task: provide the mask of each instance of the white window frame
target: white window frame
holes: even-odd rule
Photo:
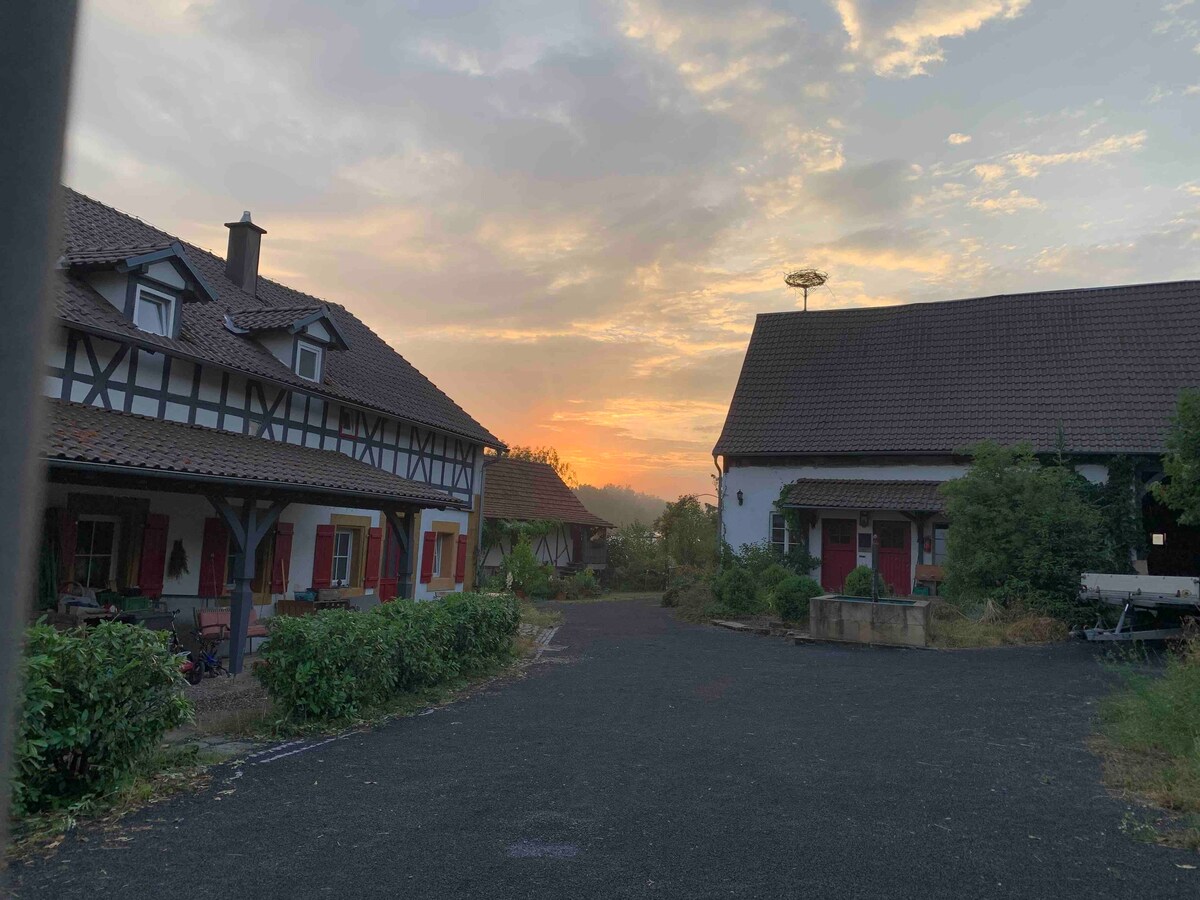
[[[115,579],[115,570],[119,548],[120,530],[120,518],[115,516],[95,515],[82,515],[78,518],[76,527],[77,539],[77,550],[74,554],[71,563],[71,578],[75,578],[77,562],[80,558],[93,559],[100,557],[108,557],[109,561],[108,570],[101,585],[84,585],[96,590],[106,590]],[[82,554],[78,552],[78,531],[85,525],[92,526],[94,535],[94,526],[96,522],[112,523],[112,540],[108,553],[96,553],[94,547],[89,541],[89,548],[90,552]]]
[[[772,511],[769,515],[768,534],[768,543],[774,548],[780,548],[781,552],[785,554],[790,550],[790,529],[786,517],[781,513]],[[782,524],[784,538],[781,546],[774,539],[777,518],[781,520]]]
[[[948,531],[949,527],[948,523],[937,523],[932,526],[930,559],[932,564],[937,565],[944,565],[948,546]],[[945,531],[945,539],[940,559],[938,551],[938,530]]]
[[[133,310],[133,321],[136,327],[148,333],[169,337],[173,334],[176,298],[169,294],[138,283],[136,289]],[[140,312],[143,296],[149,302],[162,306],[165,311],[165,331],[161,332],[148,328],[141,320]]]
[[[322,376],[324,353],[324,348],[318,344],[298,338],[296,345],[294,372],[300,377],[318,383],[322,381]],[[315,374],[313,378],[301,373],[301,361],[304,351],[309,351],[315,355]]]
[[[355,528],[346,527],[336,527],[334,533],[334,538],[331,568],[331,585],[336,586],[350,586],[353,575],[352,569],[354,554]],[[344,577],[338,576],[339,562],[344,562]],[[340,551],[339,544],[341,538],[345,538],[344,553]]]
[[[442,532],[436,532],[431,578],[439,578],[443,576],[443,556],[445,549],[445,542],[450,535]]]

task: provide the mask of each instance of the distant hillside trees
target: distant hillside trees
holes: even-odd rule
[[[576,488],[576,495],[589,511],[618,527],[639,523],[651,526],[663,513],[667,504],[664,499],[634,490],[630,487],[610,483],[600,487],[584,484]]]

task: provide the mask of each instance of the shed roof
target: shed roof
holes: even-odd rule
[[[944,510],[945,502],[940,492],[941,481],[844,479],[806,479],[798,479],[789,486],[786,505],[807,508],[825,508],[867,510],[890,510],[914,512],[934,512]]]
[[[590,512],[549,464],[505,457],[501,457],[485,467],[483,508],[485,518],[530,521],[544,520],[609,528],[611,524]]]
[[[307,491],[324,496],[345,496],[360,504],[365,500],[427,506],[463,506],[463,502],[425,484],[398,477],[339,452],[299,446],[283,442],[58,400],[48,399],[49,419],[43,450],[52,468],[57,465],[131,475],[178,476],[179,481],[204,480],[236,486],[267,485],[277,489]]]
[[[1053,450],[1061,427],[1069,451],[1080,453],[1160,453],[1180,389],[1200,386],[1200,280],[1008,295],[880,308],[761,314],[757,319],[738,383],[714,454],[753,455],[952,452],[987,438],[1007,444],[1029,441],[1037,451]]]

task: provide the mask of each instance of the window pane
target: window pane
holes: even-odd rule
[[[93,535],[90,553],[106,553],[111,554],[113,546],[114,527],[115,523],[107,521],[97,521],[93,524]]]
[[[145,331],[157,334],[164,335],[168,334],[167,321],[168,315],[167,306],[165,302],[141,293],[138,298],[135,316],[135,322],[139,328]]]
[[[297,349],[297,374],[309,380],[317,380],[319,376],[320,358],[320,351],[312,346],[300,344]]]
[[[94,522],[90,521],[79,521],[77,526],[76,545],[75,550],[76,556],[86,555],[91,552]]]

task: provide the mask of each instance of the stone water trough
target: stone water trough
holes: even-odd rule
[[[810,600],[810,639],[914,647],[928,647],[930,607],[928,600],[888,599],[875,600],[841,595],[827,594]]]

